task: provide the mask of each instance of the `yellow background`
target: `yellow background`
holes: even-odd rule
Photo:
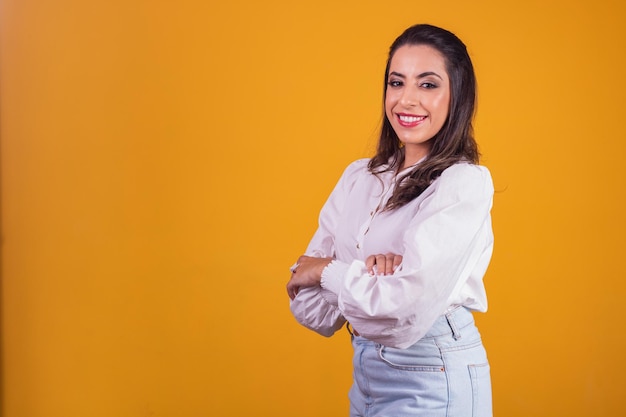
[[[626,413],[624,294],[626,290],[624,196],[626,138],[623,113],[626,94],[626,12],[620,0],[516,2],[451,0],[442,2],[329,0],[303,3],[287,1],[3,0],[0,8],[0,68],[2,280],[2,413],[4,417],[145,416],[345,416],[351,375],[349,339],[344,331],[327,340],[297,325],[290,315],[285,290],[289,266],[304,249],[315,228],[318,211],[346,164],[372,152],[380,119],[383,68],[389,43],[407,26],[424,21],[451,29],[467,43],[480,80],[477,136],[497,189],[493,214],[497,244],[486,280],[491,311],[477,318],[491,361],[496,416],[614,416]]]

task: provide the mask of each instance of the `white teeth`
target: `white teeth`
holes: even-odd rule
[[[402,122],[408,123],[412,123],[425,119],[425,116],[419,116],[421,117],[413,116],[407,116],[401,115],[399,117]]]

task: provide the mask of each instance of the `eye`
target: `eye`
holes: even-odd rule
[[[398,80],[389,80],[387,85],[393,88],[397,87],[401,87],[403,85],[402,81]]]
[[[433,89],[438,87],[438,85],[434,83],[430,82],[424,82],[420,84],[420,87],[427,89]]]

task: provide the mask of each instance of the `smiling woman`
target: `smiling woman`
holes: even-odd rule
[[[472,132],[476,84],[472,65],[464,44],[451,32],[429,25],[416,25],[406,30],[391,46],[385,76],[385,103],[384,120],[376,156],[350,163],[321,212],[319,226],[305,253],[291,269],[291,278],[287,285],[293,314],[302,325],[328,337],[349,321],[354,351],[354,380],[349,395],[351,416],[488,416],[492,415],[489,364],[471,311],[485,312],[487,307],[486,293],[482,280],[491,258],[493,243],[490,213],[493,195],[493,187],[489,170],[478,165],[478,151]]]

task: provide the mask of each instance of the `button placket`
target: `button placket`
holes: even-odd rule
[[[395,177],[391,182],[386,190],[384,190],[381,196],[375,209],[370,211],[369,216],[366,222],[361,226],[357,240],[356,249],[360,251],[363,246],[363,242],[365,237],[369,231],[372,223],[377,214],[380,212],[384,204],[388,199],[388,197],[391,193],[395,184]]]

